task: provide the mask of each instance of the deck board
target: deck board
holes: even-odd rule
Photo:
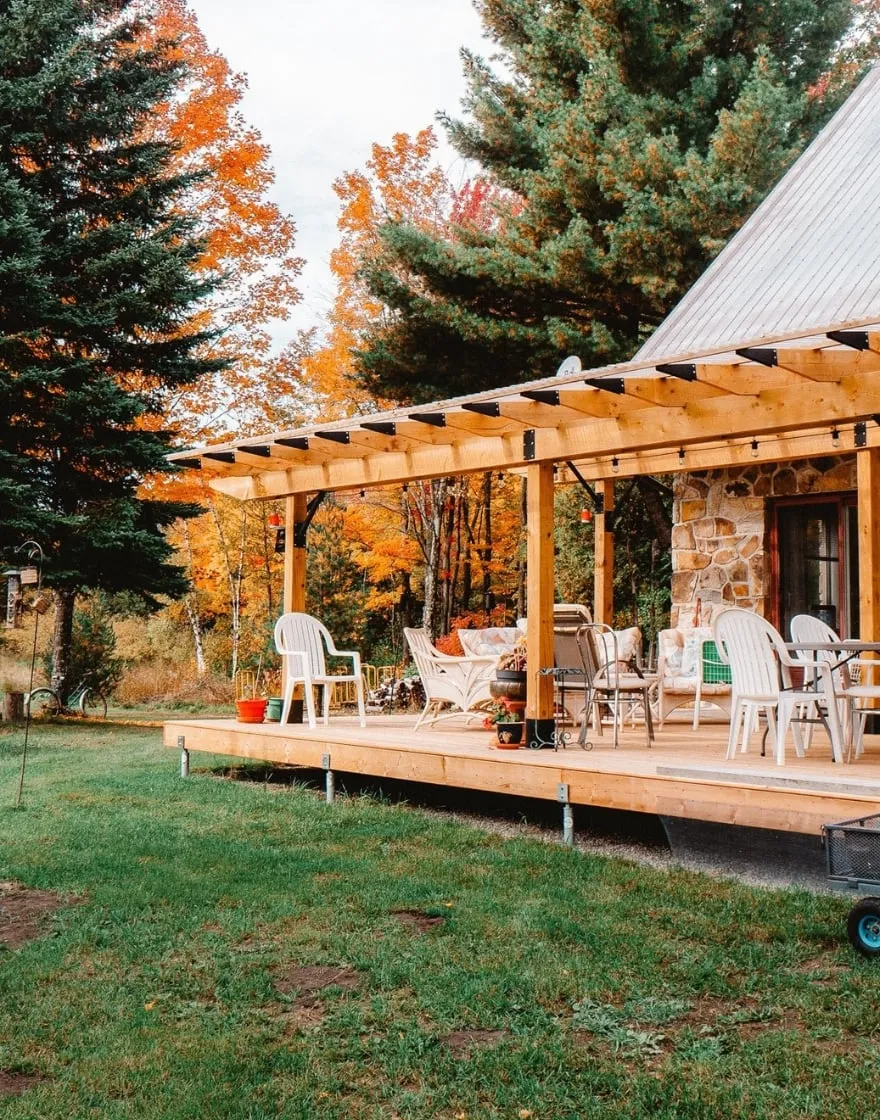
[[[230,720],[172,720],[164,725],[164,745],[174,748],[182,736],[187,750],[321,769],[328,754],[333,771],[558,801],[559,785],[567,785],[570,803],[814,834],[823,823],[880,812],[880,737],[867,736],[865,755],[851,764],[834,764],[827,741],[818,733],[807,757],[799,760],[791,749],[783,768],[771,756],[761,758],[757,736],[748,753],[726,760],[727,725],[708,723],[695,730],[683,722],[668,722],[651,749],[646,748],[642,729],[627,730],[618,749],[612,750],[610,736],[592,737],[593,749],[527,750],[509,751],[493,748],[491,734],[461,720],[413,731],[414,716],[372,716],[365,730],[348,716],[334,716],[327,727],[269,724],[249,725]]]

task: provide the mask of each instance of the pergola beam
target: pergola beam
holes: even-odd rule
[[[751,397],[722,395],[675,408],[655,406],[612,418],[579,419],[577,423],[559,421],[552,427],[537,427],[534,432],[534,460],[552,462],[660,452],[668,448],[788,433],[801,428],[815,428],[818,415],[830,427],[880,413],[880,377],[848,375],[838,383],[805,380]],[[416,479],[521,467],[527,463],[521,433],[471,437],[453,445],[437,443],[402,452],[390,450],[355,460],[331,459],[322,464],[307,464],[285,472],[269,471],[254,478],[216,478],[211,484],[242,499],[272,497],[299,491],[352,489]],[[551,406],[525,404],[521,407],[553,410]]]

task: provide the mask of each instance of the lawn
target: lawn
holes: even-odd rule
[[[1,879],[63,894],[68,903],[46,920],[42,936],[0,953],[0,1090],[22,1073],[36,1078],[25,1093],[0,1100],[2,1116],[53,1118],[343,1118],[569,1120],[645,1117],[859,1117],[874,1114],[879,1084],[880,968],[855,957],[843,939],[844,899],[762,891],[685,872],[670,874],[523,839],[514,841],[371,798],[342,798],[329,807],[310,789],[220,779],[206,770],[181,781],[176,753],[162,750],[157,730],[64,725],[41,728],[34,737],[22,812],[13,809],[21,733],[0,733]]]

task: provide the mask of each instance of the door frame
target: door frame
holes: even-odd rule
[[[780,578],[779,521],[779,510],[798,506],[821,505],[838,505],[838,598],[840,605],[838,617],[839,630],[842,635],[849,634],[849,606],[847,592],[847,578],[848,564],[846,530],[846,509],[857,505],[857,490],[836,490],[805,495],[797,495],[768,499],[768,549],[770,564],[770,588],[768,621],[781,632],[782,612]],[[850,547],[858,548],[858,539],[850,543]]]

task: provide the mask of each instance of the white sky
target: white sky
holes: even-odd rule
[[[490,46],[481,39],[481,26],[470,0],[189,0],[210,46],[223,52],[234,71],[245,73],[250,84],[242,112],[270,146],[277,177],[274,198],[298,226],[296,250],[307,262],[298,284],[304,296],[288,322],[277,324],[276,340],[282,344],[300,328],[318,324],[332,301],[333,286],[328,257],[337,240],[338,203],[330,185],[341,172],[364,167],[372,142],[387,143],[396,131],[412,133],[434,122],[434,113],[441,109],[458,116],[464,88],[459,48],[465,45],[486,54]],[[465,172],[439,131],[439,159],[455,183]]]

